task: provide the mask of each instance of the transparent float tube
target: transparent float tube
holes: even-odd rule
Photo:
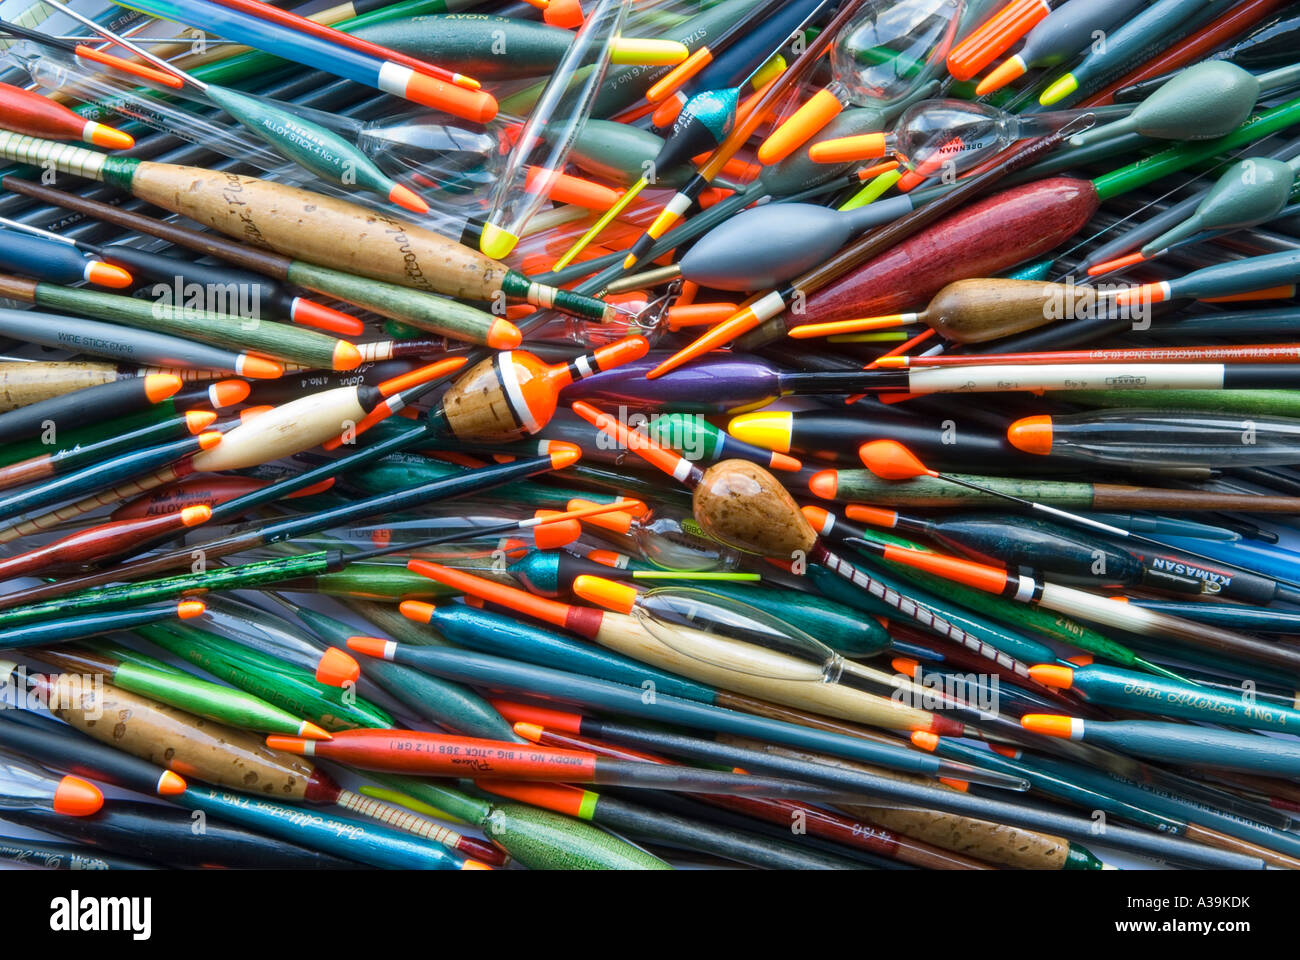
[[[835,40],[830,55],[834,79],[793,114],[760,146],[759,159],[768,166],[790,155],[850,104],[888,107],[908,98],[937,75],[953,42],[961,18],[963,0],[870,0]]]
[[[535,190],[522,189],[521,181],[536,149],[545,142],[546,154],[537,167],[552,174],[560,174],[578,134],[588,117],[608,70],[612,45],[620,36],[632,0],[600,0],[574,39],[525,124],[507,160],[505,173],[496,185],[480,241],[481,251],[498,260],[512,252],[530,219],[546,201],[549,192],[540,183]],[[574,85],[582,68],[588,68],[583,78]]]

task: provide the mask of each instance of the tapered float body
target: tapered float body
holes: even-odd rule
[[[778,318],[779,327],[768,324],[738,342],[743,348],[771,340],[776,333],[801,323],[826,322],[904,311],[925,303],[949,283],[970,278],[992,276],[1053,249],[1085,226],[1100,204],[1092,182],[1059,176],[1001,191],[947,217],[809,296],[802,316],[790,311]]]
[[[322,266],[422,290],[475,300],[492,300],[500,294],[557,309],[575,308],[583,315],[603,319],[608,308],[590,298],[530,282],[526,277],[467,247],[418,226],[396,220],[347,201],[270,181],[202,168],[111,157],[90,150],[0,132],[0,157],[40,165],[102,182],[244,242]]]

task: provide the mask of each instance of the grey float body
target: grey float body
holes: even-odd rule
[[[1071,146],[1082,146],[1128,132],[1137,132],[1147,137],[1176,140],[1206,140],[1225,135],[1240,126],[1250,115],[1260,94],[1260,83],[1254,75],[1226,61],[1203,61],[1187,68],[1163,85],[1136,107],[1128,117],[1114,123],[1096,127],[1070,139]]]

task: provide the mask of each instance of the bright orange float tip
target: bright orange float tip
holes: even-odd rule
[[[582,715],[574,712],[498,699],[490,699],[491,704],[504,718],[513,723],[522,721],[534,724],[540,728],[547,728],[575,734],[581,733]]]
[[[982,79],[976,88],[976,96],[982,96],[995,92],[1023,75],[1026,71],[1026,66],[1024,62],[1018,55],[1014,55],[1001,63]]]
[[[336,344],[332,357],[333,369],[337,371],[353,370],[362,363],[363,357],[361,353],[354,344],[344,340],[339,340]]]
[[[467,361],[467,357],[448,357],[376,384],[382,396],[390,397],[404,390],[415,387],[459,370]]]
[[[690,79],[706,67],[714,58],[708,46],[701,46],[649,88],[645,96],[649,103],[658,104],[675,92]]]
[[[571,404],[571,409],[585,420],[615,439],[623,448],[634,452],[662,471],[675,477],[685,460],[676,453],[661,446],[644,434],[630,429],[624,423],[583,401],[578,401]]]
[[[305,719],[300,725],[298,736],[304,739],[315,740],[331,740],[333,735],[321,727]]]
[[[128,271],[116,265],[93,260],[88,262],[83,278],[88,282],[96,285],[113,289],[124,289],[134,284],[134,279]]]
[[[1039,664],[1028,668],[1031,678],[1047,686],[1060,689],[1070,689],[1073,682],[1073,668],[1057,664]]]
[[[495,97],[483,91],[469,89],[412,70],[407,80],[403,94],[404,98],[420,104],[442,110],[468,120],[485,123],[496,117],[499,108]]]
[[[331,646],[321,656],[315,672],[315,678],[318,682],[334,687],[342,687],[356,682],[360,676],[361,670],[359,663],[347,652],[337,647]],[[300,731],[300,737],[306,735]]]
[[[898,514],[892,510],[861,504],[849,504],[844,511],[846,516],[851,519],[887,529],[893,528],[897,524]]]
[[[514,724],[513,729],[515,733],[526,740],[536,743],[539,742],[544,732],[544,727],[534,723],[521,721]]]
[[[838,488],[838,471],[832,468],[819,471],[810,478],[808,483],[810,491],[821,499],[831,500],[835,498]]]
[[[373,637],[355,636],[347,639],[347,645],[350,650],[376,658],[383,658],[389,641]]]
[[[667,325],[670,330],[675,331],[692,326],[709,326],[724,322],[736,313],[737,307],[736,303],[718,302],[673,305],[667,312]]]
[[[631,528],[635,518],[629,510],[615,510],[610,512],[593,515],[585,518],[588,522],[603,529],[622,534],[627,533]],[[576,511],[599,506],[593,502],[580,498],[572,498],[566,505],[566,511]]]
[[[185,415],[187,430],[193,435],[197,435],[217,420],[218,416],[215,411],[203,410],[190,410]]]
[[[806,505],[800,509],[805,518],[816,531],[823,532],[827,529],[831,516],[829,512],[823,508],[813,505]]]
[[[62,778],[56,787],[53,802],[53,808],[56,813],[67,816],[89,816],[99,811],[102,807],[104,798],[100,790],[93,784],[81,778],[69,775]]]
[[[1146,259],[1140,251],[1097,264],[1088,268],[1087,272],[1088,276],[1095,276],[1126,268],[1142,262]]]
[[[430,208],[426,201],[409,188],[401,184],[395,183],[389,192],[388,197],[391,202],[403,208],[418,214],[424,214],[429,212]]]
[[[181,89],[185,83],[173,73],[155,69],[84,45],[76,45],[75,54],[81,58],[105,65],[131,75],[167,86],[174,89]]]
[[[772,469],[784,472],[797,472],[803,469],[803,465],[802,461],[792,456],[776,451],[772,450],[769,465]]]
[[[761,163],[769,166],[786,158],[811,138],[843,110],[843,106],[835,94],[828,89],[823,89],[813,96],[763,142],[758,151],[758,158]]]
[[[431,622],[436,606],[427,602],[407,600],[399,603],[399,610],[404,617],[413,621],[427,624]]]
[[[758,326],[761,322],[751,309],[745,308],[703,335],[662,362],[647,374],[647,379],[655,379],[715,349],[722,347]]]
[[[176,394],[184,386],[181,378],[173,374],[148,374],[144,379],[144,392],[149,401],[156,404]]]
[[[912,731],[910,738],[913,745],[930,752],[934,751],[937,747],[939,742],[939,737],[936,735],[927,731]]]
[[[585,17],[579,0],[551,0],[544,8],[543,19],[548,25],[574,30],[582,26],[585,21]]]
[[[176,609],[178,618],[185,620],[194,618],[203,615],[206,610],[206,606],[202,601],[192,600],[187,600],[179,602]]]
[[[866,468],[883,479],[892,480],[900,480],[923,476],[936,477],[937,473],[929,469],[909,450],[897,441],[889,440],[878,440],[862,444],[858,449],[859,457]]]
[[[251,385],[245,381],[234,379],[227,379],[216,382],[210,386],[208,392],[211,403],[220,410],[243,402],[251,393]]]
[[[296,755],[305,755],[309,749],[308,745],[312,742],[299,737],[276,735],[267,735],[265,742],[267,747],[274,750],[278,750]]]
[[[160,776],[155,788],[156,793],[162,796],[176,796],[184,793],[188,786],[187,782],[181,776],[170,770],[165,770]]]
[[[222,441],[222,433],[219,431],[205,431],[198,436],[198,444],[201,450],[207,450],[215,447]]]
[[[132,148],[135,144],[134,138],[129,134],[125,132],[95,121],[89,121],[83,133],[83,141],[108,149],[123,150]]]
[[[549,451],[552,467],[556,470],[563,469],[580,461],[582,456],[582,450],[575,444],[556,442]]]
[[[508,350],[516,348],[522,343],[523,337],[522,333],[515,324],[503,318],[497,318],[492,324],[487,335],[487,346],[497,350]]]
[[[886,136],[883,132],[830,139],[814,144],[810,147],[809,156],[815,162],[825,164],[836,164],[882,158],[886,153]]]
[[[243,376],[247,376],[256,379],[277,379],[283,375],[284,369],[280,363],[265,358],[250,354],[244,354],[239,357],[236,363],[236,372]]]
[[[365,328],[361,320],[353,316],[304,298],[300,297],[294,299],[292,309],[292,318],[295,323],[332,333],[350,336],[356,336],[362,334]]]
[[[1021,717],[1021,724],[1026,730],[1044,735],[1068,739],[1073,736],[1075,724],[1074,718],[1063,715],[1037,714],[1027,714]]]
[[[916,660],[905,657],[894,657],[890,662],[893,669],[898,673],[913,679],[919,669],[919,664]]]
[[[183,526],[190,527],[204,523],[211,517],[212,509],[207,503],[184,507],[180,512],[180,516]]]
[[[537,549],[544,550],[560,549],[576,541],[582,534],[582,524],[577,520],[570,517],[560,520],[540,524],[532,528],[533,538]],[[551,510],[537,510],[535,516],[539,518],[556,517],[564,516],[562,512]]]
[[[1051,415],[1040,415],[1020,419],[1011,424],[1007,430],[1008,441],[1015,447],[1024,452],[1040,455],[1050,455],[1053,444],[1053,427]]]

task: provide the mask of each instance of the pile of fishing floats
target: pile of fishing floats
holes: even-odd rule
[[[98,7],[44,0],[0,23],[0,859],[62,868],[785,869],[1097,870],[1107,866],[1243,869],[1300,867],[1300,218],[1300,12],[1280,0],[355,0],[323,10],[251,0],[137,0]]]

